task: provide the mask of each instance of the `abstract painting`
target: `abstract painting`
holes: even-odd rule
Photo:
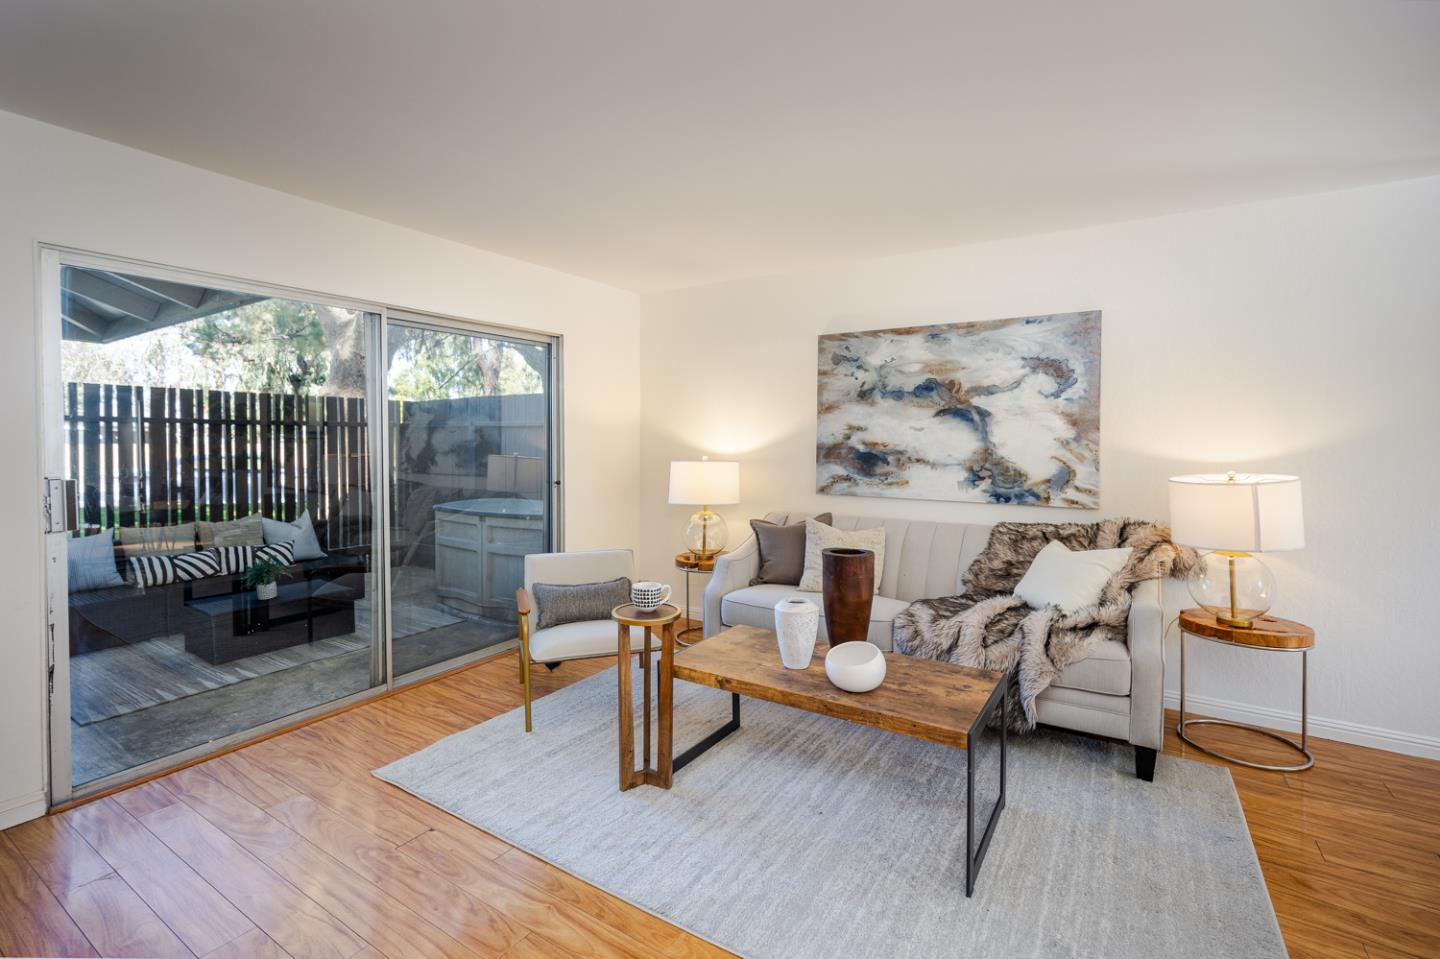
[[[817,486],[820,493],[1096,509],[1099,505],[1100,311],[822,335],[819,339]]]

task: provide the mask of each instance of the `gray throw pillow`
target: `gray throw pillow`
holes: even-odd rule
[[[260,520],[264,545],[287,544],[291,546],[295,562],[325,558],[326,554],[318,542],[308,508],[292,524],[266,517]]]
[[[106,530],[101,533],[89,536],[78,536],[66,540],[67,554],[68,587],[71,593],[125,585],[115,563],[115,541],[111,532]]]
[[[568,623],[609,619],[613,608],[629,602],[631,582],[627,576],[604,582],[572,585],[533,584],[532,591],[536,607],[535,630],[541,630]]]
[[[750,585],[771,584],[798,586],[803,573],[805,553],[805,525],[803,521],[783,526],[763,520],[751,520],[750,524],[756,537],[760,560],[758,575],[750,580]],[[813,518],[827,525],[832,524],[832,515],[827,512]]]

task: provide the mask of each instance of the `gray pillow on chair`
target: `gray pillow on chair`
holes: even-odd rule
[[[803,573],[805,554],[805,525],[803,520],[797,523],[783,526],[764,520],[751,520],[750,525],[756,537],[759,556],[759,567],[757,576],[750,580],[750,585],[771,584],[798,585]],[[819,522],[829,525],[833,521],[829,512],[813,517]]]
[[[573,585],[556,585],[537,583],[532,586],[537,616],[534,629],[541,630],[568,623],[609,619],[613,609],[630,601],[631,581],[627,576],[604,582]]]

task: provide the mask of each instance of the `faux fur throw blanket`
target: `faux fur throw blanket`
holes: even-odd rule
[[[1093,523],[1040,524],[1002,523],[994,526],[985,547],[965,574],[965,590],[961,595],[916,601],[894,619],[894,648],[903,654],[993,670],[1017,669],[1022,710],[1012,713],[1013,725],[1024,730],[1035,726],[1034,700],[1068,665],[1089,655],[1104,640],[1125,639],[1133,586],[1139,582],[1187,572],[1197,560],[1195,552],[1171,543],[1168,527],[1144,521],[1114,519]],[[1073,550],[1131,547],[1133,551],[1125,566],[1107,582],[1098,604],[1065,615],[1056,607],[1033,609],[1011,593],[1041,549],[1055,539]]]

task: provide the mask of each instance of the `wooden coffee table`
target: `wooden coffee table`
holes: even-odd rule
[[[845,692],[829,682],[824,669],[825,646],[819,646],[807,670],[789,670],[782,667],[773,631],[741,625],[672,655],[662,654],[658,679],[660,743],[673,743],[673,682],[674,678],[731,692],[731,719],[674,758],[663,746],[651,784],[667,789],[676,773],[740,727],[740,696],[764,700],[963,750],[966,756],[966,896],[972,895],[978,871],[1006,800],[1006,727],[1008,722],[1010,674],[886,653],[887,675],[880,688],[861,694]],[[976,828],[976,762],[971,749],[999,710],[998,793],[992,812],[979,834]],[[666,634],[663,646],[674,641]]]

